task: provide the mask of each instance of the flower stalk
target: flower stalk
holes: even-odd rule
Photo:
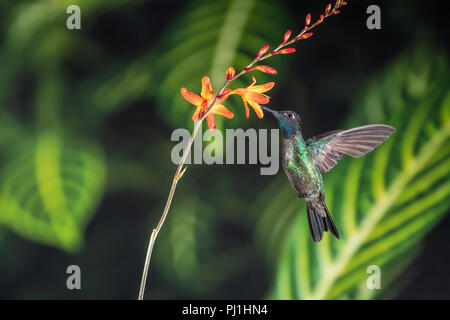
[[[321,23],[328,17],[339,13],[339,8],[347,4],[344,0],[337,0],[333,8],[331,8],[331,4],[327,5],[325,11],[316,22],[310,25],[311,15],[308,13],[305,20],[305,26],[299,34],[290,40],[291,30],[286,31],[281,42],[275,49],[268,53],[269,49],[269,45],[264,45],[259,51],[255,58],[244,68],[238,74],[233,67],[228,68],[226,72],[226,80],[207,108],[199,111],[198,116],[194,122],[194,127],[175,173],[164,209],[157,226],[153,229],[149,240],[138,297],[138,300],[143,300],[144,296],[148,272],[153,249],[157,236],[161,229],[168,215],[178,182],[182,177],[186,170],[185,163],[199,129],[203,121],[213,109],[218,101],[228,94],[227,90],[228,85],[246,73],[255,70],[271,74],[277,74],[276,70],[268,66],[253,66],[257,63],[278,54],[286,54],[295,52],[295,48],[284,48],[302,39],[306,39],[314,35],[309,31]],[[248,109],[245,103],[247,118],[248,116]],[[241,88],[233,91],[244,90],[246,90]],[[272,83],[270,88],[274,86]]]

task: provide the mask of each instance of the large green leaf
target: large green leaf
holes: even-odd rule
[[[341,234],[341,240],[337,240],[326,234],[322,242],[315,244],[311,239],[304,208],[304,201],[297,198],[286,180],[282,186],[278,184],[267,191],[272,193],[272,202],[263,213],[260,228],[265,239],[269,239],[268,247],[275,251],[274,241],[281,241],[283,234],[287,234],[277,258],[276,274],[271,297],[281,299],[325,299],[370,298],[384,291],[402,272],[418,251],[417,244],[439,221],[450,206],[450,85],[448,77],[449,68],[445,57],[439,54],[431,60],[426,50],[404,56],[373,82],[357,104],[345,128],[372,123],[386,123],[395,127],[398,131],[373,152],[360,159],[344,158],[325,178],[327,204]],[[381,267],[382,290],[370,290],[366,289],[367,269],[371,264]],[[290,223],[277,222],[282,219]],[[264,192],[260,201],[267,196]]]
[[[59,135],[52,133],[43,133],[33,142],[23,144],[2,169],[2,173],[0,177],[0,223],[5,224],[19,234],[35,241],[62,248],[69,251],[76,250],[82,242],[83,231],[101,196],[104,184],[105,170],[101,153],[95,148],[84,143],[63,140]]]

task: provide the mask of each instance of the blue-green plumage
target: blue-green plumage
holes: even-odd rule
[[[337,239],[341,238],[325,204],[325,190],[322,175],[332,169],[342,157],[345,154],[358,158],[371,151],[391,135],[396,129],[386,125],[371,125],[345,130],[338,130],[317,136],[305,141],[301,132],[301,119],[297,113],[290,111],[276,111],[263,107],[264,110],[273,114],[277,120],[280,128],[282,139],[282,165],[285,173],[299,197],[305,198],[306,202],[309,224],[313,239],[316,243],[322,239],[324,231],[330,231]]]

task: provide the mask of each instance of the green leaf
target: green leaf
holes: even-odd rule
[[[54,246],[70,251],[77,250],[82,243],[83,230],[97,205],[103,190],[105,174],[105,170],[101,153],[94,147],[83,143],[62,140],[60,136],[53,133],[40,134],[35,141],[22,145],[3,168],[0,178],[0,223],[5,224],[20,235],[38,242]]]
[[[279,299],[331,299],[368,298],[379,296],[379,292],[369,294],[365,288],[368,276],[366,272],[368,266],[375,265],[381,267],[382,283],[381,294],[394,280],[392,275],[400,275],[414,258],[420,240],[435,226],[450,207],[450,85],[448,77],[449,68],[446,57],[438,54],[432,61],[425,50],[419,50],[414,54],[404,56],[373,81],[364,95],[358,102],[345,128],[372,123],[387,123],[398,129],[389,139],[374,151],[361,159],[344,158],[325,178],[327,205],[341,233],[341,240],[337,240],[326,234],[322,242],[315,244],[311,239],[305,213],[304,202],[296,197],[287,181],[273,196],[278,202],[269,205],[263,213],[265,225],[273,225],[280,216],[279,207],[295,206],[295,221],[285,219],[293,225],[278,229],[287,234],[280,250],[275,280],[271,297]],[[281,235],[271,234],[266,228],[262,235],[270,234],[271,239],[282,239]]]

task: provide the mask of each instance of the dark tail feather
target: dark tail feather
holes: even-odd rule
[[[340,238],[338,231],[332,219],[326,206],[325,200],[323,196],[318,197],[318,198],[310,200],[306,200],[307,213],[309,226],[314,242],[318,242],[323,239],[323,231],[328,231],[332,233],[337,239],[341,239]]]

